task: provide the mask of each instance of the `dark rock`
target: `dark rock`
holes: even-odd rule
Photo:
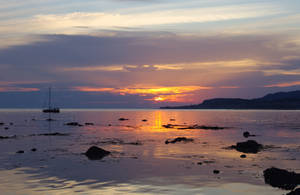
[[[300,195],[300,188],[295,189],[297,190],[292,191],[285,195]]]
[[[108,124],[108,126],[113,126],[110,124]]]
[[[217,162],[214,160],[207,160],[203,161],[205,164],[211,164]]]
[[[89,148],[85,154],[90,160],[99,160],[106,156],[110,154],[111,152],[105,150],[96,146],[93,146]]]
[[[16,152],[16,153],[20,154],[25,152],[22,150],[20,150]]]
[[[170,119],[170,121],[176,121],[176,119]]]
[[[15,124],[11,122],[8,124],[12,125]]]
[[[130,119],[124,118],[120,118],[117,120],[122,121],[128,120]]]
[[[218,170],[213,170],[214,175],[215,174],[219,174],[221,172]]]
[[[238,142],[237,144],[230,147],[231,148],[235,149],[240,152],[247,153],[257,153],[263,149],[263,145],[257,143],[257,142],[253,140],[249,140],[245,142]]]
[[[147,122],[147,119],[143,119],[142,122]]]
[[[64,133],[54,132],[56,133],[51,133],[37,134],[39,136],[67,136],[71,134]]]
[[[0,126],[4,125],[6,123],[0,122]]]
[[[70,123],[66,123],[65,125],[72,126],[83,126],[77,122],[68,122]]]
[[[196,163],[199,165],[200,165],[204,164],[201,162]]]
[[[251,137],[249,136],[255,137],[257,135],[253,135],[251,134],[247,131],[243,133],[243,136],[246,138]]]
[[[36,148],[32,148],[31,151],[34,152],[38,150]]]
[[[182,137],[178,137],[172,140],[169,139],[165,141],[165,144],[173,143],[180,142],[186,142],[184,143],[188,142],[192,142],[195,140],[191,138]]]
[[[244,154],[240,155],[240,158],[244,158],[248,157]]]
[[[18,137],[15,135],[11,136],[0,136],[0,139],[14,139]]]
[[[93,123],[85,123],[86,126],[93,126],[95,124]]]
[[[300,184],[300,174],[298,174],[294,172],[290,172],[286,170],[272,167],[273,168],[271,168],[264,170],[264,177],[265,183],[271,185],[272,187],[276,187],[287,190],[292,190]]]
[[[174,128],[175,126],[171,124],[166,124],[168,125],[161,125],[165,128]]]
[[[8,127],[3,128],[6,130],[7,130],[10,128]]]

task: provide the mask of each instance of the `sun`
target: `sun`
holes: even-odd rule
[[[154,100],[157,101],[164,101],[165,99],[161,97],[155,97]]]

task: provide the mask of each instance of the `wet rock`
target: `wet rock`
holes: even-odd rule
[[[196,125],[184,125],[186,124],[182,125],[178,124],[179,125],[171,124],[165,124],[167,125],[162,125],[162,127],[167,128],[173,128],[182,130],[189,129],[196,129],[211,130],[221,130],[226,128],[226,127],[210,126],[200,125],[194,124]]]
[[[55,132],[56,133],[51,133],[37,134],[39,136],[66,136],[71,135],[67,133],[63,133]],[[33,136],[36,135],[35,133]]]
[[[170,121],[176,121],[176,119],[170,119]]]
[[[6,130],[7,130],[10,128],[8,127],[3,128]]]
[[[0,122],[0,126],[4,125],[6,123]]]
[[[11,122],[8,124],[12,125],[15,124]]]
[[[165,141],[165,144],[173,143],[171,144],[178,142],[185,142],[185,143],[189,142],[193,142],[195,140],[191,138],[182,137],[178,137],[172,140],[169,139]]]
[[[245,142],[239,142],[235,145],[234,145],[229,148],[235,149],[240,152],[247,153],[257,153],[263,149],[263,145],[256,142],[257,141],[251,140],[249,140]]]
[[[15,135],[11,136],[0,136],[0,139],[14,139],[18,137]]]
[[[167,128],[175,128],[175,126],[171,124],[166,124],[168,125],[162,125],[162,127]]]
[[[292,190],[300,184],[300,174],[298,174],[294,172],[290,172],[286,170],[282,169],[278,169],[278,168],[273,167],[265,170],[264,171],[264,177],[265,183],[271,185],[272,187],[276,187],[287,190]]]
[[[246,139],[247,138],[252,136],[253,137],[257,135],[253,135],[251,134],[247,131],[243,133],[243,135]]]
[[[211,164],[217,162],[214,160],[207,160],[203,161],[205,164]]]
[[[142,122],[147,122],[147,119],[143,119]]]
[[[70,126],[83,126],[77,122],[68,122],[70,123],[66,123],[65,125]]]
[[[113,126],[110,124],[108,124],[108,126]]]
[[[300,188],[295,189],[297,190],[292,191],[285,195],[300,195]]]
[[[86,122],[85,125],[88,126],[93,126],[94,124],[95,123],[90,123]]]
[[[201,162],[196,163],[199,165],[200,165],[204,164]]]
[[[121,117],[122,118],[117,119],[120,121],[124,121],[129,120],[129,119]]]
[[[244,158],[248,157],[244,154],[240,155],[240,158]]]
[[[213,170],[214,175],[215,174],[219,174],[221,172],[218,170]]]
[[[105,150],[96,146],[93,146],[89,148],[85,154],[90,160],[99,160],[106,156],[110,154],[111,152]]]
[[[20,150],[16,152],[16,153],[20,154],[25,152],[22,150]]]
[[[38,150],[36,148],[32,148],[31,151],[34,152]]]

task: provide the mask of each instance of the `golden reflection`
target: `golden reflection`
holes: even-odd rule
[[[161,111],[155,111],[155,124],[154,128],[157,129],[161,129],[162,123]]]

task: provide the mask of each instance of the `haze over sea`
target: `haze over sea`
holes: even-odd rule
[[[264,183],[263,170],[273,166],[294,171],[300,173],[300,147],[299,143],[300,133],[300,111],[250,110],[168,110],[142,109],[63,109],[61,113],[50,115],[55,121],[46,121],[49,115],[38,110],[25,109],[1,109],[0,114],[0,122],[6,123],[0,127],[1,135],[10,138],[0,140],[0,188],[1,194],[106,194],[188,194],[229,195],[246,194],[281,195],[289,192],[278,188],[274,188]],[[259,143],[270,146],[256,154],[246,154],[247,158],[240,158],[241,152],[231,149],[224,148],[249,139],[254,139]],[[112,153],[100,160],[89,160],[83,153],[91,146],[98,146]],[[196,125],[216,126],[228,128],[218,130],[200,129],[187,129],[165,128],[165,124]],[[193,138],[193,142],[169,144],[165,144],[165,140],[177,137]],[[243,131],[248,131],[257,136],[248,138],[243,137]],[[76,121],[84,126],[67,126],[66,123]],[[120,121],[121,116],[129,120]],[[214,170],[219,170],[219,174],[214,174]],[[84,123],[94,123],[88,126]],[[21,150],[25,153],[15,153]]]

